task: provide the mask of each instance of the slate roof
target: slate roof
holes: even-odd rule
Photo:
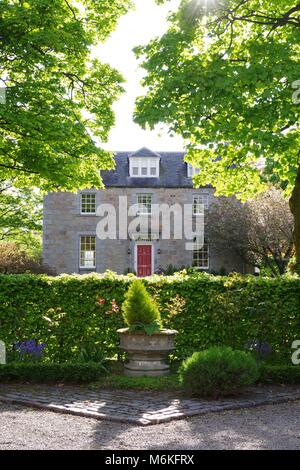
[[[149,149],[145,147],[142,148],[132,153],[129,153],[129,157],[136,157],[134,156],[141,157],[156,157],[160,158],[160,154]]]
[[[157,187],[176,188],[184,187],[193,188],[192,179],[187,177],[187,165],[184,161],[185,152],[153,152],[145,147],[135,152],[115,152],[115,158],[116,166],[114,170],[101,171],[101,176],[106,187],[134,187],[153,188]],[[158,178],[147,177],[149,178],[135,177],[133,178],[129,176],[129,160],[130,156],[148,157],[152,157],[156,156],[160,157],[160,173]]]

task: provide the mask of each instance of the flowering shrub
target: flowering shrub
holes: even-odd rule
[[[112,308],[112,312],[117,313],[118,313],[120,309],[115,300],[114,298],[111,303],[112,307],[110,308]]]
[[[13,345],[13,349],[19,353],[19,357],[23,360],[37,360],[42,358],[44,348],[46,347],[46,343],[42,343],[38,344],[36,340],[32,339],[33,340],[21,341],[15,342]]]
[[[115,299],[112,299],[110,302],[111,307],[104,313],[108,314],[113,313],[117,313],[121,310],[120,309]],[[96,302],[96,305],[100,306],[105,305],[110,303],[105,301],[107,300],[103,298],[98,298]]]

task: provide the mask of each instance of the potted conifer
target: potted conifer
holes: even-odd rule
[[[127,328],[118,330],[120,337],[120,348],[128,353],[129,361],[125,365],[125,374],[132,376],[158,376],[167,374],[169,371],[169,365],[165,363],[165,358],[174,348],[174,338],[178,331],[163,329],[162,327],[160,313],[156,304],[147,292],[143,283],[139,280],[133,281],[126,294],[122,309],[123,315]]]

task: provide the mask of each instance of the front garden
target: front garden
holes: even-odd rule
[[[143,281],[147,291],[158,307],[161,327],[178,331],[174,350],[169,357],[171,374],[161,377],[127,377],[123,375],[123,365],[127,358],[125,353],[120,350],[117,330],[125,326],[121,308],[126,294],[134,276],[119,276],[108,272],[103,275],[69,276],[50,277],[43,275],[0,275],[0,340],[5,342],[7,350],[7,365],[0,365],[0,381],[14,380],[42,383],[91,383],[103,388],[151,390],[177,390],[183,387],[190,393],[203,395],[204,378],[206,391],[212,383],[211,396],[216,396],[216,377],[220,377],[226,368],[223,385],[238,373],[241,386],[256,382],[294,384],[300,383],[300,367],[291,363],[293,341],[300,339],[300,277],[285,276],[274,278],[235,275],[223,277],[196,273],[188,275],[184,272],[167,277],[154,276]],[[153,312],[148,327],[148,334],[154,333]],[[191,391],[184,383],[194,384]],[[133,330],[142,326],[136,322]],[[209,353],[198,353],[211,348]]]

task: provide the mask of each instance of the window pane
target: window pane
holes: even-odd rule
[[[136,157],[131,157],[130,160],[130,176],[133,177],[158,177],[159,175],[159,170],[158,161],[156,158]]]
[[[194,196],[193,199],[193,214],[195,215],[199,214],[203,214],[204,210],[204,206],[203,208],[201,197],[197,196]]]
[[[202,195],[198,195],[193,197],[193,214],[196,215],[203,214],[203,209],[208,209],[209,205],[209,198],[208,194],[204,194]]]
[[[95,213],[96,211],[96,195],[94,194],[82,194],[81,197],[81,212],[84,213]]]
[[[204,240],[204,243],[202,247],[201,244],[201,240],[200,238],[196,238],[194,239],[193,260],[193,266],[196,267],[205,269],[209,268],[209,248],[207,240]]]
[[[189,163],[187,165],[187,173],[188,177],[192,177],[194,175],[199,173],[200,169],[198,168],[196,168]]]
[[[138,213],[141,214],[151,214],[152,202],[152,195],[150,194],[138,194],[137,198],[138,208]]]
[[[95,267],[96,263],[96,253],[95,249],[96,243],[96,237],[94,236],[81,236],[80,241],[80,267],[93,268]]]

